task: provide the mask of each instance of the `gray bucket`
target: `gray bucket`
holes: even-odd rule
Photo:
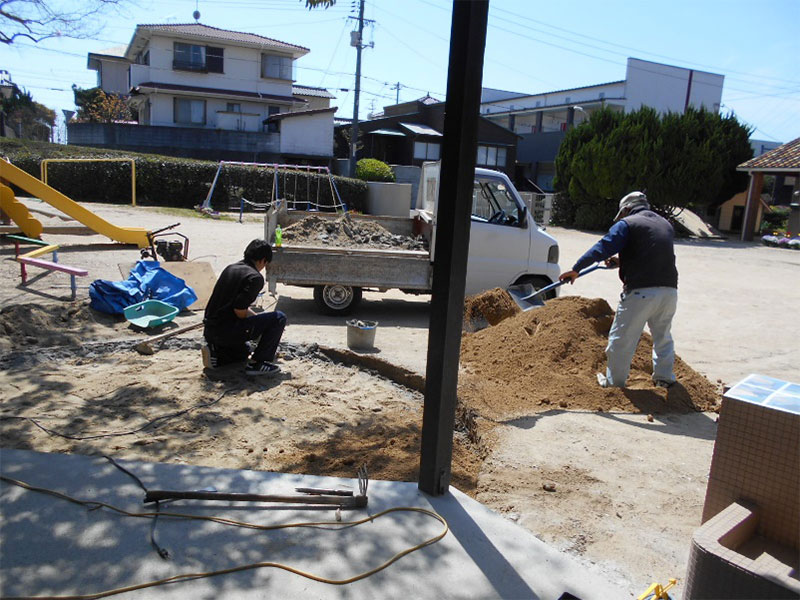
[[[350,349],[358,351],[368,351],[373,349],[374,345],[376,330],[378,323],[377,321],[349,320],[347,323],[347,344]]]

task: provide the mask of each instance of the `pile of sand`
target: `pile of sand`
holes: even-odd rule
[[[470,297],[465,298],[463,320],[463,329],[470,332],[479,330],[491,325],[496,325],[505,319],[513,316],[522,311],[507,292],[501,288],[495,288]]]
[[[0,353],[27,346],[37,346],[41,347],[79,345],[83,341],[100,337],[107,337],[114,328],[124,328],[126,324],[113,316],[93,311],[86,302],[75,302],[67,304],[52,304],[42,305],[30,303],[3,307],[0,311]]]
[[[313,215],[286,227],[283,231],[283,239],[286,244],[356,248],[377,248],[415,250],[427,250],[427,241],[422,237],[412,237],[393,234],[378,223],[352,220],[347,214],[335,219]]]
[[[576,297],[564,297],[547,301],[544,306],[506,318],[494,326],[474,333],[466,333],[462,339],[461,358],[462,372],[459,378],[459,399],[482,416],[496,420],[514,418],[552,410],[622,411],[654,413],[715,410],[719,400],[718,389],[676,356],[675,372],[678,382],[667,391],[652,385],[652,341],[648,333],[643,336],[633,360],[626,389],[598,387],[596,373],[605,371],[605,348],[614,313],[605,300]]]

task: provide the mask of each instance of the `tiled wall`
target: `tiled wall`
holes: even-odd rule
[[[758,533],[776,542],[795,548],[800,547],[800,439],[800,415],[785,411],[726,397],[723,401],[702,518],[704,523],[735,501],[742,499],[752,502],[759,507],[760,517]]]

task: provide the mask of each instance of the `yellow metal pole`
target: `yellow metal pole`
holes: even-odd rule
[[[130,158],[131,166],[132,188],[132,206],[137,206],[136,201],[136,179],[135,160]]]

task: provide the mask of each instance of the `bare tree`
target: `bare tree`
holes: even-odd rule
[[[102,25],[96,19],[108,9],[120,6],[129,0],[82,0],[68,4],[58,0],[0,0],[0,43],[10,45],[20,38],[26,38],[36,43],[49,38],[59,37],[82,38],[89,37],[96,34]]]
[[[326,9],[336,4],[336,0],[305,0],[306,7],[310,10],[314,8],[321,7]]]

